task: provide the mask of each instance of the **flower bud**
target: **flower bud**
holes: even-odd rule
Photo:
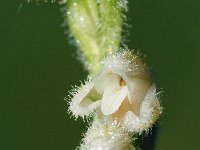
[[[83,52],[86,62],[84,62],[90,72],[94,74],[94,73],[98,72],[100,68],[99,63],[104,56],[112,50],[118,50],[121,39],[121,35],[123,18],[123,12],[128,8],[126,7],[127,1],[125,0],[69,0],[66,2],[67,8],[66,17],[66,21],[68,24],[70,32],[75,39],[79,47]]]
[[[125,129],[120,126],[116,121],[112,122],[108,122],[110,121],[106,122],[102,123],[104,124],[94,123],[93,123],[91,127],[90,126],[88,130],[86,133],[82,143],[80,147],[80,150],[135,150],[135,149],[131,143],[132,142],[132,138]]]

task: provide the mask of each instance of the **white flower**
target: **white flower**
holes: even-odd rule
[[[115,53],[110,55],[102,61],[102,71],[79,89],[77,91],[74,95],[70,104],[69,108],[76,117],[80,116],[84,117],[85,115],[87,116],[99,108],[101,110],[102,116],[108,116],[118,120],[123,125],[131,132],[142,132],[143,130],[147,130],[152,126],[159,116],[161,112],[161,108],[158,99],[156,95],[156,88],[154,83],[152,83],[150,74],[149,69],[144,62],[138,55],[133,52],[129,51]]]

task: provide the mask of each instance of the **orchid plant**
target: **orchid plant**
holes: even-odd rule
[[[138,135],[149,131],[157,121],[162,112],[162,108],[159,99],[159,93],[156,89],[156,85],[152,80],[151,72],[144,59],[140,53],[132,50],[128,49],[122,37],[123,24],[126,19],[126,15],[128,2],[127,0],[62,0],[58,2],[62,5],[65,21],[68,25],[69,33],[74,39],[75,42],[81,53],[80,57],[82,61],[89,73],[87,80],[79,87],[75,88],[70,91],[69,102],[69,112],[76,118],[80,117],[85,118],[93,118],[93,119],[88,130],[85,134],[81,144],[77,149],[84,150],[136,150],[139,146],[134,142]],[[125,49],[121,48],[122,45]]]

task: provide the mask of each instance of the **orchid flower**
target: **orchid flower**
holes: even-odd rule
[[[75,93],[70,103],[69,110],[73,113],[75,117],[82,116],[80,117],[88,116],[94,112],[99,109],[102,116],[108,116],[117,120],[131,132],[141,132],[144,130],[146,130],[154,124],[158,117],[161,112],[161,108],[157,96],[155,84],[151,82],[151,77],[149,69],[139,55],[133,52],[129,51],[123,52],[116,52],[106,57],[102,62],[102,71],[79,88]]]

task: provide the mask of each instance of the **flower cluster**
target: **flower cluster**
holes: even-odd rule
[[[74,93],[71,101],[69,109],[75,117],[82,116],[80,117],[89,116],[95,111],[99,119],[106,118],[110,118],[117,121],[119,123],[125,128],[127,132],[134,133],[141,133],[149,130],[158,118],[162,111],[162,109],[159,102],[155,84],[152,82],[150,73],[149,69],[142,58],[139,55],[132,51],[119,51],[121,52],[116,52],[109,55],[101,62],[101,70],[99,73],[92,77]]]

